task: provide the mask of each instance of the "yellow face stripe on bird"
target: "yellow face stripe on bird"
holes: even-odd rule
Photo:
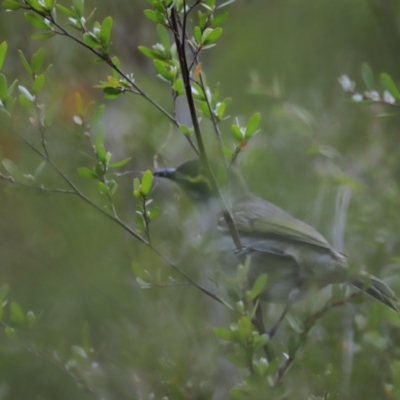
[[[186,174],[181,174],[179,178],[186,181],[194,184],[201,183],[205,183],[210,191],[212,191],[212,186],[210,180],[205,176],[200,174],[194,177]]]

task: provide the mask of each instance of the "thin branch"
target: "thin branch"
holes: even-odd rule
[[[196,282],[187,274],[182,270],[173,262],[166,256],[163,254],[157,249],[155,247],[149,246],[164,262],[172,268],[174,269],[185,278],[188,282],[192,284],[198,289],[221,304],[227,306],[226,302],[225,302],[218,296],[209,291],[200,285]]]
[[[188,69],[187,61],[184,44],[185,40],[185,32],[182,32],[182,42],[179,36],[178,17],[176,8],[174,6],[171,13],[172,32],[173,31],[183,79],[189,108],[196,138],[200,154],[200,159],[211,182],[212,187],[220,200],[222,207],[222,213],[226,222],[236,248],[239,250],[243,248],[238,231],[232,216],[228,210],[226,204],[211,168],[206,151],[201,132],[191,87],[190,76],[190,72]]]
[[[18,137],[50,165],[67,184],[71,188],[73,193],[106,217],[116,223],[141,243],[148,247],[164,261],[168,265],[175,270],[181,275],[190,283],[205,294],[222,304],[229,306],[223,300],[199,284],[195,281],[166,256],[153,246],[144,238],[115,215],[111,214],[93,202],[82,192],[78,188],[59,168],[48,156],[45,148],[45,154],[38,149],[28,140],[23,136],[17,132],[15,132]],[[55,21],[52,14],[44,15],[29,6],[24,8],[32,11],[49,21],[61,31],[56,33],[60,35],[66,36],[86,48],[104,61],[117,72],[138,91],[138,93],[152,104],[168,118],[175,126],[179,127],[178,121],[152,99],[124,73],[114,63],[108,55],[104,55],[92,48],[70,33]],[[190,88],[190,80],[186,78],[186,83],[189,87],[189,91],[191,100],[191,111],[194,111],[194,121],[196,125],[195,131],[197,140],[200,147],[199,152],[200,156],[203,160],[209,172],[212,173],[205,151],[204,143],[201,138],[197,117],[195,113],[193,97]],[[239,241],[238,243],[241,247],[239,236],[235,234]],[[216,185],[215,177],[212,182]],[[172,12],[175,13],[175,7]],[[187,69],[187,63],[184,64]],[[220,193],[217,186],[218,193]]]
[[[77,385],[82,387],[84,391],[99,400],[99,397],[95,390],[90,386],[87,383],[83,378],[74,373],[71,368],[67,368],[65,364],[61,361],[56,358],[52,353],[42,349],[37,345],[34,342],[28,349],[32,354],[41,359],[52,364],[61,371],[65,373],[73,379]]]
[[[49,156],[45,138],[44,127],[42,123],[40,106],[39,105],[37,101],[37,96],[35,96],[34,104],[35,106],[37,120],[38,128],[40,134],[42,146],[45,154],[48,158]]]
[[[14,184],[27,188],[41,191],[46,192],[58,193],[67,194],[77,194],[73,191],[64,189],[56,189],[48,188],[40,186],[32,185],[23,182],[17,181],[13,178],[14,177],[3,175],[5,174],[0,173],[0,179],[2,179]]]
[[[347,303],[353,299],[363,294],[364,292],[360,291],[354,293],[342,300],[332,301],[332,299],[328,300],[326,304],[318,311],[313,314],[308,318],[304,321],[304,325],[303,330],[299,334],[300,338],[305,338],[318,319],[319,319],[330,310],[337,307],[341,306]],[[279,367],[277,375],[274,384],[274,388],[282,384],[282,380],[284,375],[289,368],[293,362],[297,353],[301,346],[301,340],[300,343],[292,352],[284,363],[284,364]]]
[[[206,88],[202,71],[200,70],[199,76],[200,82],[200,87],[202,88],[206,101],[207,107],[209,111],[216,136],[220,145],[220,148],[222,152],[224,146],[222,140],[222,135],[217,121],[209,99],[206,90]],[[189,46],[193,55],[193,59],[188,69],[190,72],[194,64],[198,65],[199,63],[198,56],[201,50],[201,46],[196,50]],[[182,32],[186,32],[184,28],[181,24]],[[228,166],[225,156],[224,158],[226,166]],[[185,33],[185,40],[188,41],[187,35]],[[180,20],[177,21],[180,23]],[[188,13],[191,11],[190,9]]]
[[[397,102],[392,103],[382,100],[377,100],[373,99],[370,97],[365,93],[358,93],[353,90],[345,90],[346,93],[350,95],[361,95],[362,97],[361,101],[356,101],[352,100],[353,102],[360,103],[363,101],[367,103],[366,105],[370,105],[377,104],[390,107],[399,109],[400,107],[400,103],[395,103]]]
[[[221,132],[213,110],[211,106],[211,104],[207,94],[205,85],[202,72],[200,71],[199,77],[200,79],[200,85],[205,95],[207,106],[211,116],[211,120],[219,143],[221,152],[224,146],[225,145],[223,145]]]
[[[176,264],[154,247],[145,239],[120,219],[116,216],[109,213],[93,202],[77,188],[77,186],[59,169],[57,165],[23,136],[17,132],[14,133],[35,152],[53,167],[53,168],[59,175],[70,187],[75,194],[99,212],[120,226],[132,236],[140,242],[151,249],[156,254],[170,267],[174,269],[190,283],[199,290],[220,303],[227,306],[226,302],[205,288],[194,280]]]
[[[108,55],[105,55],[93,48],[86,44],[81,40],[72,34],[60,25],[54,18],[52,14],[44,15],[33,8],[29,6],[30,7],[22,7],[34,12],[43,18],[47,20],[52,24],[57,27],[59,31],[52,31],[56,34],[67,37],[84,47],[93,53],[102,60],[104,61],[131,85],[137,91],[136,95],[137,94],[144,98],[149,102],[169,119],[175,126],[179,127],[179,122],[160,105],[151,98],[126,74],[116,65]],[[131,92],[135,93],[134,91]]]
[[[170,120],[178,129],[180,125],[177,119],[169,113],[161,106],[150,97],[126,74],[116,65],[108,55],[104,55],[86,44],[81,40],[69,32],[59,24],[55,21],[52,15],[46,17],[39,13],[37,13],[55,25],[61,32],[55,32],[62,36],[66,36],[87,49],[93,53],[104,61],[131,85],[135,90],[131,89],[124,88],[124,91],[130,92],[134,94],[138,95],[144,98],[149,102]],[[197,155],[199,155],[199,151],[188,136],[185,137],[189,144]]]

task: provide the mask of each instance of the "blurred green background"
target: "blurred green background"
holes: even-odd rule
[[[315,227],[337,246],[342,247],[340,219],[345,219],[343,249],[353,263],[385,280],[400,296],[400,196],[399,117],[383,106],[362,106],[349,103],[336,78],[347,73],[363,91],[359,68],[366,61],[377,75],[384,70],[399,82],[400,33],[398,1],[359,0],[347,1],[246,0],[228,6],[229,18],[217,46],[203,53],[203,69],[212,88],[220,81],[222,97],[232,97],[228,120],[221,124],[225,141],[233,144],[229,131],[235,115],[244,120],[258,110],[262,115],[262,130],[239,156],[240,166],[251,190]],[[188,285],[140,289],[130,266],[135,260],[151,271],[166,271],[161,261],[116,226],[74,196],[40,193],[0,183],[0,284],[9,283],[9,299],[19,303],[24,311],[32,310],[39,317],[32,336],[44,351],[38,354],[29,337],[23,345],[0,335],[0,399],[147,399],[152,391],[157,399],[185,385],[184,396],[170,395],[171,399],[226,399],[228,389],[239,382],[241,372],[224,359],[230,350],[212,335],[211,328],[229,324],[225,310]],[[18,57],[17,48],[28,56],[44,46],[47,62],[53,65],[47,76],[46,100],[56,120],[48,135],[50,154],[80,188],[102,204],[95,184],[78,176],[76,167],[90,164],[83,153],[90,150],[73,125],[75,91],[79,91],[85,101],[106,102],[107,144],[115,160],[129,156],[133,157],[126,170],[133,172],[119,178],[117,204],[121,216],[132,226],[135,214],[135,201],[132,195],[132,180],[146,169],[177,164],[194,156],[186,141],[161,114],[142,99],[127,94],[112,102],[103,100],[102,92],[92,87],[111,73],[104,65],[95,63],[91,54],[65,38],[57,37],[45,42],[30,40],[33,30],[20,12],[6,13],[0,10],[0,41],[7,40],[10,49],[3,70],[9,81],[30,82]],[[287,379],[298,400],[345,391],[340,399],[394,399],[387,384],[391,383],[391,361],[400,358],[399,317],[368,299],[362,305],[342,307],[326,315],[314,330]],[[156,40],[154,25],[143,16],[147,1],[86,1],[86,11],[96,7],[95,20],[113,15],[113,52],[121,59],[123,70],[135,73],[136,82],[168,110],[172,110],[168,86],[157,78],[151,61],[139,53],[138,45],[152,46]],[[162,182],[154,193],[155,203],[164,210],[153,226],[153,242],[192,275],[214,288],[201,271],[201,260],[184,252],[190,208],[177,188]],[[15,129],[34,142],[36,132],[22,113],[11,123],[5,115],[0,115],[0,146],[3,157],[13,160],[23,172],[31,172],[41,161],[12,133]],[[88,326],[93,354],[76,368],[97,394],[85,392],[63,365],[73,355],[72,345],[82,346],[83,327]],[[66,187],[48,166],[41,175],[47,186]],[[211,127],[205,124],[205,138],[211,154],[217,156],[216,143]],[[274,342],[283,348],[290,328],[286,322]],[[313,306],[306,302],[294,308],[293,315]],[[323,374],[329,363],[333,363],[334,375]],[[346,214],[345,199],[351,199]]]

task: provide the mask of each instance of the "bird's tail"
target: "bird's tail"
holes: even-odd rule
[[[372,297],[376,299],[384,304],[398,313],[400,313],[399,306],[399,302],[394,293],[385,283],[374,276],[366,273],[362,272],[355,279],[350,281],[350,284],[358,289],[363,291]]]

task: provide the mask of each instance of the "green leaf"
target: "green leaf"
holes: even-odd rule
[[[270,376],[274,374],[278,368],[280,364],[280,362],[279,358],[276,358],[270,362],[268,366],[264,371],[264,376]]]
[[[19,105],[20,104],[26,109],[30,112],[34,109],[33,108],[32,103],[22,94],[18,96]]]
[[[16,86],[18,82],[18,80],[14,80],[14,81],[8,88],[8,92],[11,96],[12,95]]]
[[[286,317],[286,319],[289,324],[292,328],[297,334],[301,334],[304,328],[299,320],[293,317],[289,314]]]
[[[361,74],[364,82],[366,86],[369,91],[373,91],[375,88],[375,84],[374,79],[373,72],[371,68],[368,64],[364,63],[361,68]]]
[[[41,48],[32,56],[31,65],[31,67],[34,73],[38,73],[43,64],[44,59],[45,55],[45,50],[42,48]]]
[[[267,274],[264,273],[259,276],[258,276],[251,289],[249,292],[249,300],[253,300],[259,296],[262,292],[264,289],[267,282]]]
[[[84,10],[84,0],[73,0],[73,7],[78,17],[80,18],[83,16]]]
[[[37,11],[43,11],[43,7],[42,6],[39,2],[41,0],[25,0],[26,3],[32,8]]]
[[[113,22],[112,18],[110,16],[106,18],[105,18],[101,26],[100,33],[100,38],[101,44],[105,47],[109,44]]]
[[[34,93],[39,93],[43,88],[45,81],[45,77],[42,73],[42,75],[38,75],[35,79],[32,86],[32,89]]]
[[[188,127],[185,125],[181,124],[180,126],[179,124],[179,128],[182,133],[186,136],[190,136],[193,132],[193,129]]]
[[[7,51],[7,43],[8,42],[4,41],[0,44],[0,69],[1,71],[4,62]]]
[[[218,40],[222,33],[222,28],[218,28],[220,27],[213,29],[212,28],[208,28],[203,32],[202,39],[202,44],[205,46],[209,45],[213,43]]]
[[[38,177],[44,168],[46,164],[46,162],[44,161],[42,162],[41,162],[35,170],[34,176],[35,178]]]
[[[56,7],[65,15],[69,18],[74,18],[75,16],[75,14],[70,10],[63,6],[59,4],[56,4]]]
[[[207,15],[199,11],[198,14],[198,26],[201,30],[205,29],[208,19]]]
[[[155,219],[159,214],[160,212],[160,208],[158,207],[156,207],[152,209],[149,214],[149,220],[151,221]]]
[[[115,66],[119,68],[120,68],[121,64],[119,58],[115,56],[114,55],[111,59]],[[117,73],[118,75],[118,72]]]
[[[195,42],[199,45],[203,44],[202,43],[202,37],[201,30],[199,26],[196,26],[194,29],[194,36]]]
[[[3,101],[5,100],[8,95],[7,84],[6,77],[2,74],[0,74],[0,100]]]
[[[118,188],[118,185],[115,180],[111,180],[107,182],[107,186],[109,190],[111,196],[113,196],[116,192]]]
[[[182,79],[178,79],[174,82],[173,86],[173,90],[179,94],[183,92],[184,88],[184,84]]]
[[[133,188],[135,191],[139,191],[140,187],[140,182],[139,178],[135,177],[137,178],[134,178],[133,183]]]
[[[151,21],[158,23],[164,24],[164,18],[161,13],[153,10],[147,9],[148,10],[144,10],[144,15]]]
[[[260,113],[256,113],[252,115],[248,122],[245,131],[245,135],[244,133],[245,138],[250,138],[258,129],[260,123],[261,117]]]
[[[29,74],[33,74],[32,68],[31,67],[25,57],[22,51],[20,50],[18,50],[20,57],[22,63],[26,70]]]
[[[232,152],[229,148],[225,147],[223,147],[222,150],[223,154],[228,157],[232,157],[233,153]]]
[[[103,93],[105,94],[105,98],[110,99],[114,99],[119,96],[122,92],[120,88],[112,87],[113,86],[108,86],[103,88]]]
[[[46,9],[50,11],[52,10],[54,6],[55,0],[44,0],[45,5]]]
[[[228,16],[228,12],[224,11],[216,15],[213,19],[210,26],[213,28],[215,28],[219,26],[221,24],[227,20]]]
[[[234,137],[237,141],[242,142],[244,138],[240,128],[238,125],[232,125],[231,127],[231,131]]]
[[[12,177],[16,180],[19,181],[24,181],[26,180],[24,176],[18,169],[14,162],[8,159],[4,159],[3,158],[2,163],[4,167],[11,176]]]
[[[144,46],[139,46],[138,49],[147,57],[153,59],[157,59],[163,61],[165,61],[165,57],[164,56],[153,51]]]
[[[161,43],[164,48],[165,51],[169,53],[170,45],[170,40],[169,35],[167,30],[163,25],[159,24],[157,26],[158,37],[159,36]]]
[[[205,117],[207,118],[211,118],[210,110],[209,109],[208,105],[206,101],[202,102],[200,102],[200,109]]]
[[[96,146],[100,144],[104,145],[106,134],[106,128],[104,124],[105,123],[100,122],[96,127],[96,129],[94,133],[94,142],[95,146]]]
[[[217,117],[221,120],[222,119],[226,109],[226,104],[223,102],[222,102],[218,104],[216,112],[217,113]]]
[[[103,165],[100,161],[99,163],[96,163],[94,170],[95,173],[98,178],[103,177],[104,177],[104,173],[105,173]],[[104,156],[105,158],[105,155]]]
[[[132,158],[131,156],[120,161],[113,163],[109,165],[109,168],[119,168],[125,166]]]
[[[83,35],[83,42],[88,46],[92,48],[96,49],[100,48],[100,44],[96,38],[92,35],[90,33],[86,33],[84,34]]]
[[[33,34],[31,36],[32,39],[39,40],[44,40],[52,38],[54,35],[55,37],[55,33],[51,31],[48,31],[44,32]]]
[[[234,342],[236,341],[231,331],[228,330],[223,328],[217,327],[212,329],[214,333],[217,337],[226,341]]]
[[[48,30],[50,28],[49,27],[45,22],[43,18],[38,16],[39,15],[30,12],[23,14],[26,16],[25,17],[32,26],[38,29],[44,30]]]
[[[101,193],[105,195],[109,195],[109,191],[107,187],[103,182],[99,181],[97,185],[98,185],[98,188]]]
[[[396,100],[396,101],[400,101],[400,93],[396,85],[390,76],[386,73],[381,73],[380,78],[381,82],[384,87]]]
[[[167,64],[157,59],[156,59],[154,60],[153,61],[154,65],[157,71],[160,75],[161,76],[167,80],[167,81],[172,82],[174,77],[174,74],[170,72],[167,68]]]
[[[111,59],[111,60],[116,67],[119,68],[120,68],[120,61],[118,57],[114,56]],[[112,74],[114,78],[118,80],[120,75],[119,76],[119,72],[115,69],[113,67],[112,72]]]
[[[2,6],[3,4],[3,8],[7,10],[17,10],[21,8],[21,4],[20,6],[19,2],[11,0],[4,0]]]
[[[260,336],[255,338],[254,343],[254,349],[255,351],[262,348],[262,347],[268,343],[269,339],[269,338],[268,334],[263,334]]]
[[[148,196],[151,190],[153,179],[152,171],[148,170],[146,171],[145,171],[142,177],[140,191],[143,196]]]
[[[104,144],[100,143],[96,143],[95,145],[95,149],[98,157],[102,164],[106,164],[107,160],[106,152]]]
[[[145,223],[142,216],[140,215],[136,215],[134,221],[135,219],[135,224],[141,229],[145,229]]]
[[[73,358],[76,360],[86,360],[88,357],[85,351],[81,346],[73,345],[71,348],[73,354]]]
[[[10,319],[12,323],[20,326],[21,324],[22,326],[25,320],[25,317],[23,312],[22,309],[19,304],[15,302],[11,302],[10,307]]]
[[[98,177],[91,169],[84,167],[79,167],[77,170],[79,175],[82,177],[90,179],[98,179]]]

